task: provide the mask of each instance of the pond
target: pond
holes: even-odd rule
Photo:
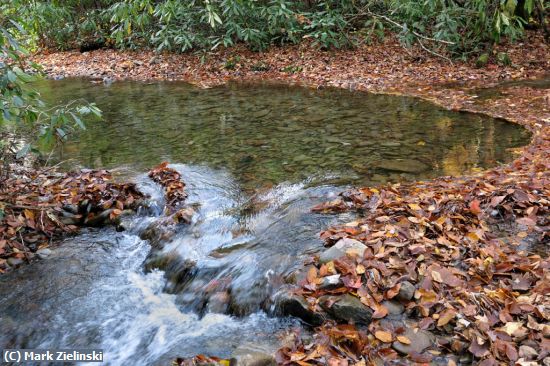
[[[154,209],[127,219],[125,232],[117,232],[112,228],[90,229],[54,248],[50,257],[0,277],[0,345],[4,348],[104,348],[107,365],[166,365],[175,356],[192,356],[199,353],[228,357],[244,347],[273,351],[285,329],[302,326],[295,320],[276,316],[272,297],[303,262],[323,248],[317,233],[333,224],[353,220],[353,214],[323,215],[310,213],[311,206],[331,199],[350,185],[409,180],[459,174],[509,161],[513,156],[509,149],[529,143],[529,134],[518,126],[481,116],[446,111],[416,99],[356,93],[343,90],[317,90],[271,85],[231,85],[202,90],[183,83],[154,83],[116,82],[109,85],[76,79],[46,82],[39,87],[53,103],[81,97],[97,103],[106,116],[102,122],[89,122],[87,129],[55,155],[58,162],[70,157],[65,167],[116,168],[152,197]],[[163,191],[146,177],[147,170],[165,159],[183,175],[189,194],[188,203],[197,207],[191,224],[180,226],[175,234],[158,248],[139,236],[160,215]]]
[[[44,96],[53,103],[78,98],[96,102],[105,114],[104,121],[88,123],[88,130],[75,142],[68,143],[64,148],[65,156],[72,158],[81,166],[114,168],[122,166],[145,170],[163,160],[205,165],[228,170],[246,190],[270,186],[286,181],[297,182],[309,178],[331,177],[340,184],[364,184],[463,174],[474,169],[494,166],[511,158],[510,148],[525,145],[529,140],[529,134],[519,126],[477,115],[445,111],[419,99],[369,94],[333,89],[319,91],[296,87],[265,85],[232,85],[201,90],[185,83],[154,83],[118,82],[108,85],[92,83],[86,80],[70,79],[46,83],[42,88]]]

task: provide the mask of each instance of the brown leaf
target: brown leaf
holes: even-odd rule
[[[479,344],[478,340],[474,339],[471,343],[469,349],[468,347],[469,350],[475,357],[482,358],[490,354],[489,349],[487,342]]]

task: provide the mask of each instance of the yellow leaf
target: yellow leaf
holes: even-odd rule
[[[307,279],[308,283],[314,283],[317,277],[317,270],[316,268],[312,266],[309,270],[307,274]]]
[[[477,234],[478,233],[473,232],[469,232],[466,236],[471,240],[474,242],[478,242],[480,238]]]
[[[506,333],[511,336],[516,335],[522,333],[523,323],[521,322],[508,322],[502,327],[497,329],[503,331]]]
[[[34,213],[33,211],[26,209],[24,211],[24,215],[27,219],[31,220],[29,219],[33,219],[35,218]]]
[[[438,319],[437,326],[440,327],[445,325],[456,316],[456,312],[454,310],[450,309],[449,309],[440,314],[440,318]]]
[[[401,335],[396,337],[398,338],[397,339],[400,343],[408,345],[412,343],[411,342],[410,339],[405,336]]]
[[[411,208],[413,210],[421,210],[421,207],[417,204],[412,203],[408,204],[409,208]]]
[[[379,340],[385,343],[388,343],[392,341],[392,334],[389,332],[380,330],[375,332],[375,337]]]
[[[357,265],[356,269],[356,273],[360,275],[365,273],[366,269],[362,264],[358,264],[360,265]]]

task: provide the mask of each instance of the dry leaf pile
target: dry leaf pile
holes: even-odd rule
[[[149,174],[148,174],[151,179],[162,186],[165,190],[166,206],[173,209],[182,203],[187,198],[187,194],[185,191],[185,184],[181,179],[181,175],[175,170],[171,168],[168,168],[168,162],[164,162],[150,170]]]
[[[429,331],[437,336],[437,341],[423,353],[410,352],[407,357],[412,362],[429,362],[446,354],[462,355],[469,353],[474,361],[484,365],[509,364],[532,365],[541,364],[550,354],[550,258],[547,253],[550,238],[550,170],[547,161],[534,165],[535,169],[528,174],[514,174],[514,169],[486,172],[483,178],[455,179],[440,179],[432,182],[358,189],[343,193],[340,198],[314,208],[317,212],[339,212],[356,209],[365,215],[360,220],[326,230],[320,234],[328,247],[345,238],[353,239],[367,245],[362,257],[352,252],[337,260],[311,267],[299,291],[308,301],[312,310],[321,312],[320,299],[325,295],[352,294],[373,311],[373,322],[366,328],[328,323],[318,329],[313,343],[305,345],[298,341],[294,346],[281,349],[278,355],[280,364],[318,364],[351,365],[380,359],[387,361],[403,358],[391,345],[396,342],[407,344],[406,328]],[[404,282],[414,285],[414,295],[409,299],[400,299],[407,315],[406,326],[384,321],[389,312],[382,302],[397,298]],[[318,289],[325,277],[339,275],[341,286],[325,290]]]
[[[84,170],[79,172],[59,173],[47,170],[41,171],[22,171],[3,182],[0,188],[0,207],[2,214],[0,221],[0,274],[9,268],[8,263],[15,265],[23,261],[32,259],[36,251],[49,245],[63,234],[76,232],[80,226],[99,226],[115,220],[124,210],[137,208],[144,197],[132,183],[115,183],[110,173],[104,170]]]

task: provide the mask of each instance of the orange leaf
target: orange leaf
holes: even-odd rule
[[[475,199],[474,200],[470,202],[469,207],[470,210],[473,214],[478,215],[481,213],[480,203],[479,200]]]
[[[307,281],[312,284],[316,282],[317,274],[317,270],[316,268],[312,266],[308,271],[307,276]]]
[[[376,338],[385,343],[387,343],[391,342],[393,338],[391,333],[386,331],[384,331],[378,330],[380,331],[376,331],[374,335],[375,335]]]

